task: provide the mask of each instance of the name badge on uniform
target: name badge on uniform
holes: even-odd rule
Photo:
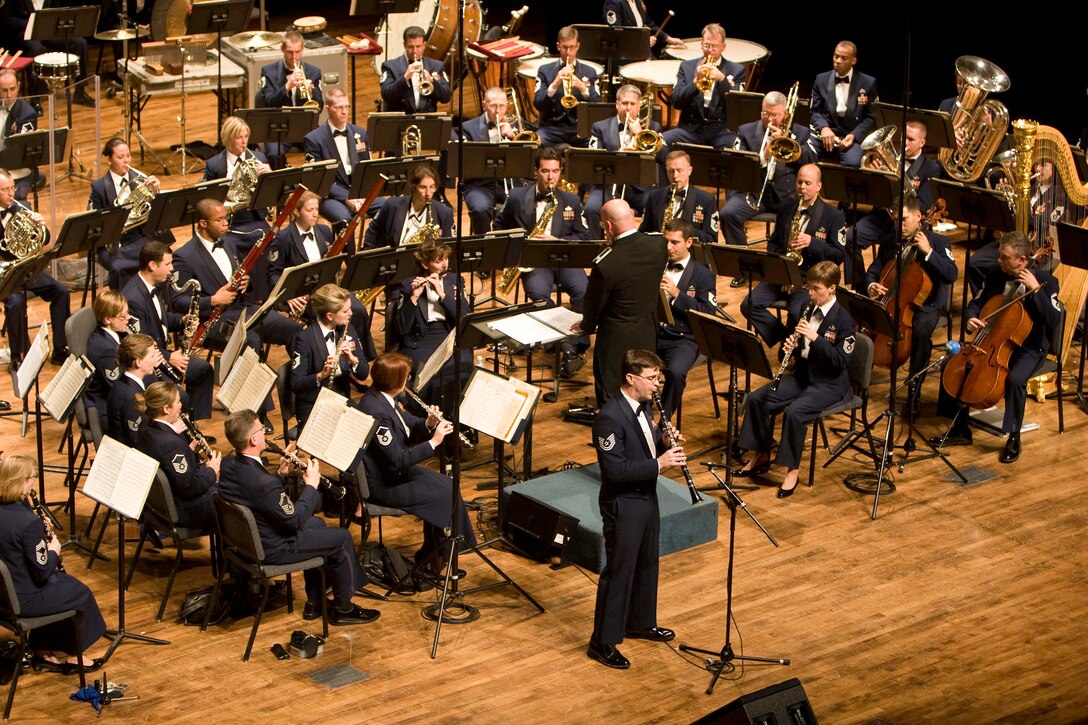
[[[361,135],[355,132],[354,137],[356,145],[356,149],[358,153],[364,153],[366,150],[366,145],[361,139]]]

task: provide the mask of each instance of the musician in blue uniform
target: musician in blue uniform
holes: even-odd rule
[[[813,84],[810,102],[810,125],[820,137],[817,142],[821,160],[834,160],[844,165],[856,167],[860,166],[863,153],[860,144],[876,127],[870,104],[878,100],[877,79],[854,70],[857,59],[857,47],[853,42],[843,40],[836,45],[833,57],[833,69],[817,75]]]
[[[106,289],[99,292],[92,304],[92,309],[98,324],[87,339],[86,356],[94,366],[95,372],[88,384],[84,397],[85,405],[96,408],[102,420],[102,430],[106,429],[107,406],[110,389],[123,373],[117,361],[117,349],[120,342],[128,333],[129,309],[125,297],[118,291]]]
[[[348,93],[335,85],[325,90],[325,109],[328,115],[328,121],[307,134],[303,142],[307,162],[330,160],[338,161],[336,176],[328,194],[321,202],[321,214],[332,223],[337,232],[345,228],[351,219],[362,207],[365,200],[361,198],[349,198],[353,170],[356,162],[371,159],[366,129],[348,122],[351,107]],[[371,216],[379,209],[372,204]],[[354,252],[353,239],[350,253]]]
[[[312,294],[309,300],[316,319],[296,338],[291,365],[291,384],[295,397],[295,414],[300,428],[304,426],[322,388],[327,386],[344,397],[351,398],[352,387],[362,387],[369,372],[368,360],[376,358],[376,354],[365,314],[362,320],[362,333],[359,324],[353,323],[352,296],[348,291],[334,284],[325,284]]]
[[[1005,381],[1002,432],[1008,436],[999,458],[1001,463],[1010,464],[1019,459],[1021,452],[1020,430],[1023,424],[1027,382],[1040,363],[1051,350],[1050,341],[1061,319],[1061,309],[1058,294],[1059,285],[1056,277],[1031,263],[1032,245],[1030,240],[1021,232],[1009,232],[1002,237],[999,244],[998,269],[987,276],[979,294],[973,298],[965,311],[968,333],[977,334],[994,320],[981,317],[982,310],[993,297],[1002,296],[1009,300],[1027,295],[1022,304],[1032,322],[1030,333],[1012,352]],[[968,419],[968,413],[946,389],[942,381],[938,401],[938,414],[954,421],[947,435],[930,439],[934,445],[971,445],[973,441]]]
[[[454,220],[452,211],[444,204],[436,203],[434,199],[439,183],[438,173],[431,164],[420,163],[409,171],[407,193],[400,196],[388,198],[375,218],[368,226],[364,238],[364,249],[383,247],[395,248],[408,243],[419,243],[416,234],[428,224],[438,225],[438,237],[452,237]]]
[[[742,90],[746,77],[746,67],[727,60],[722,55],[726,47],[726,32],[720,24],[712,23],[704,27],[702,33],[703,58],[683,61],[680,65],[671,98],[672,107],[681,111],[679,124],[664,134],[665,144],[670,147],[679,142],[706,145],[721,149],[733,145],[736,134],[729,130],[725,104],[725,95],[734,90]],[[695,84],[710,81],[710,90],[703,91]]]
[[[21,133],[37,130],[38,111],[29,103],[19,97],[20,87],[18,78],[13,70],[7,68],[0,70],[0,139],[6,139]],[[15,182],[15,198],[21,202],[25,202],[35,183],[39,180],[44,181],[35,167],[24,169],[12,169],[11,174]]]
[[[577,104],[584,102],[598,102],[600,98],[597,73],[593,68],[576,59],[580,46],[577,29],[572,26],[565,26],[558,31],[557,48],[560,56],[559,60],[539,66],[533,102],[538,111],[537,131],[542,146],[553,146],[562,143],[581,148],[588,147],[589,139],[577,136]],[[563,104],[563,100],[568,94],[568,85],[573,104],[568,107]]]
[[[404,54],[386,61],[381,65],[380,88],[383,112],[403,112],[409,114],[437,112],[439,104],[449,102],[452,96],[452,88],[441,61],[424,56],[426,32],[419,26],[410,26],[403,31]],[[432,86],[428,93],[426,87],[428,83]]]
[[[461,131],[466,141],[497,144],[514,139],[520,129],[507,118],[508,104],[506,93],[501,87],[491,87],[484,93],[484,113],[477,117],[462,124]],[[495,213],[505,202],[514,180],[508,179],[500,180],[465,178],[460,186],[470,218],[470,233],[474,235],[490,232]]]
[[[440,574],[451,553],[443,530],[452,525],[454,483],[449,477],[419,465],[432,457],[445,438],[453,434],[453,425],[439,416],[437,407],[431,406],[424,417],[413,415],[397,403],[396,398],[406,387],[413,363],[411,359],[401,353],[384,353],[375,360],[371,370],[372,384],[363,397],[359,408],[375,419],[375,434],[362,453],[371,499],[375,503],[404,510],[422,519],[424,540],[415,557],[418,563],[440,550],[434,559],[436,572]],[[464,547],[476,544],[476,538],[463,501],[457,492],[457,514]]]
[[[720,225],[716,203],[712,195],[690,183],[692,168],[690,156],[684,150],[673,150],[666,156],[665,169],[669,185],[652,190],[648,194],[640,228],[644,232],[660,232],[667,218],[678,218],[689,222],[692,226],[695,237],[703,243],[717,243]]]
[[[802,277],[819,261],[829,261],[837,265],[842,263],[845,256],[844,231],[844,218],[841,211],[823,201],[819,195],[822,185],[820,168],[814,164],[802,166],[797,175],[798,200],[782,208],[779,213],[774,231],[768,243],[768,253],[785,254],[789,248],[801,254],[800,266]],[[776,301],[787,300],[789,315],[796,320],[809,296],[804,287],[789,292],[780,285],[761,281],[742,302],[741,311],[766,343],[772,347],[786,338],[787,327],[767,308]],[[799,231],[791,238],[795,220]]]
[[[660,473],[674,466],[683,466],[687,460],[681,447],[666,448],[660,427],[654,424],[651,403],[663,366],[661,359],[648,350],[630,349],[623,356],[620,370],[622,381],[619,391],[600,408],[593,425],[593,440],[601,475],[599,502],[605,544],[606,562],[598,581],[593,630],[587,649],[587,656],[615,669],[628,669],[631,662],[615,647],[627,637],[667,643],[676,637],[672,630],[658,626],[657,615],[659,512],[656,490]]]
[[[288,473],[290,464],[284,459],[277,475],[268,474],[260,457],[266,446],[264,429],[253,410],[240,410],[229,415],[225,423],[225,434],[235,452],[223,458],[218,493],[228,501],[248,507],[253,513],[265,555],[264,561],[274,564],[288,564],[320,556],[325,558],[325,584],[332,589],[333,599],[327,603],[329,622],[334,625],[364,624],[377,620],[381,612],[360,607],[351,601],[354,593],[368,582],[358,563],[350,533],[342,527],[327,527],[325,522],[313,515],[323,501],[318,489],[320,478],[319,463],[311,458],[303,476],[304,485],[297,500],[293,502],[284,488],[282,477]],[[303,613],[305,621],[321,617],[321,603],[327,593],[322,590],[320,573],[316,568],[304,572],[307,600]]]
[[[64,674],[76,674],[78,663],[77,657],[82,657],[85,671],[92,672],[101,668],[103,661],[83,654],[92,644],[105,635],[106,627],[93,593],[86,585],[58,568],[61,562],[61,541],[47,532],[42,519],[31,511],[26,502],[30,490],[39,486],[35,462],[27,456],[13,454],[0,459],[0,557],[8,567],[17,596],[22,618],[41,617],[75,609],[74,624],[67,620],[33,630],[29,635],[30,648],[34,653],[32,666]]]
[[[651,19],[643,0],[605,0],[603,8],[603,16],[606,24],[615,27],[647,27],[650,31],[649,45],[651,49],[665,45],[672,48],[685,48],[684,41],[664,33],[660,30],[660,26]]]
[[[808,315],[791,314],[790,321],[795,333],[785,340],[783,348],[797,362],[793,372],[782,376],[776,389],[774,383],[769,383],[750,394],[745,405],[744,418],[737,444],[754,454],[742,468],[733,471],[733,476],[750,477],[766,473],[770,467],[774,427],[774,416],[781,413],[783,417],[781,438],[774,463],[788,469],[777,494],[778,499],[791,496],[797,485],[806,427],[822,410],[852,397],[848,371],[849,359],[855,348],[855,323],[847,310],[836,302],[836,292],[840,277],[839,266],[827,260],[816,263],[808,272],[806,288],[811,309]]]
[[[284,34],[281,46],[283,59],[262,67],[258,93],[255,100],[258,107],[275,108],[305,106],[308,94],[319,110],[323,101],[320,69],[303,61],[304,41],[302,35],[295,31],[289,31]],[[274,169],[285,168],[288,146],[273,142],[266,142],[265,151]]]
[[[130,334],[120,341],[117,351],[118,366],[123,372],[111,387],[107,402],[107,427],[105,432],[111,437],[131,447],[138,446],[140,433],[148,420],[141,410],[143,406],[140,401],[147,386],[147,379],[153,375],[157,365],[161,364],[162,358],[153,339],[145,334]]]
[[[710,269],[695,260],[690,252],[694,237],[690,223],[676,218],[666,225],[664,235],[667,244],[668,260],[660,285],[667,295],[675,324],[660,319],[657,334],[657,353],[664,362],[664,384],[662,402],[666,417],[672,419],[681,402],[686,385],[687,375],[699,354],[687,313],[692,310],[714,315],[717,307],[716,292],[716,277]]]

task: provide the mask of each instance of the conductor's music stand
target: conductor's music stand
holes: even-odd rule
[[[50,130],[42,129],[12,135],[0,140],[0,168],[9,169],[31,169],[33,207],[36,212],[39,206],[38,189],[35,177],[39,166],[44,163],[48,164]],[[67,143],[68,127],[54,129],[54,158],[61,158]]]
[[[1088,228],[1083,227],[1065,222],[1059,222],[1057,226],[1058,250],[1061,263],[1080,269],[1088,269]],[[1075,395],[1084,412],[1088,412],[1088,405],[1084,393],[1084,379],[1086,351],[1088,351],[1088,324],[1082,327],[1081,347],[1077,387]],[[1061,389],[1060,380],[1056,394],[1061,395],[1065,394]]]
[[[387,179],[383,190],[385,196],[399,196],[405,190],[411,170],[419,164],[429,164],[437,170],[441,158],[437,155],[418,155],[420,156],[373,159],[358,161],[353,168],[348,198],[357,199],[365,198],[370,189],[378,182],[380,175]]]
[[[947,113],[934,110],[914,108],[908,108],[906,112],[907,116],[907,122],[916,121],[925,124],[927,130],[926,137],[926,146],[937,148],[954,148],[957,144],[955,138],[951,116]],[[872,104],[872,110],[877,122],[877,128],[892,122],[897,126],[902,123],[903,113],[903,104],[893,104],[877,101]],[[894,143],[894,148],[899,149],[902,142],[898,140]],[[902,128],[898,128],[897,139],[901,139]]]
[[[217,146],[222,146],[221,128],[223,117],[230,111],[224,109],[226,102],[223,96],[222,79],[222,38],[224,34],[230,35],[243,31],[248,25],[252,10],[253,0],[206,0],[191,5],[188,11],[185,33],[189,35],[215,32],[216,36],[217,76],[216,94],[217,98]]]
[[[198,215],[195,207],[201,200],[211,198],[221,203],[225,201],[230,184],[230,179],[218,179],[207,182],[199,183],[191,187],[161,192],[152,200],[146,227],[157,235],[163,232],[169,233],[174,227],[195,225]]]
[[[650,29],[646,27],[616,26],[597,24],[577,24],[573,26],[577,31],[579,41],[587,58],[604,61],[607,97],[612,99],[611,86],[618,82],[616,65],[619,60],[628,62],[645,60],[651,57],[650,48]]]
[[[872,206],[874,210],[881,208],[896,210],[900,208],[901,183],[898,175],[867,169],[854,168],[825,162],[819,164],[822,174],[822,196],[827,199],[847,202],[847,218],[856,222],[858,204],[867,204]],[[851,234],[848,241],[845,283],[852,286],[855,272],[860,275],[863,271],[855,269],[859,253],[855,236]],[[893,220],[899,215],[893,213]]]
[[[250,143],[278,143],[278,163],[282,165],[286,163],[286,144],[300,144],[307,134],[316,128],[319,114],[319,109],[300,107],[284,107],[280,108],[257,108],[237,109],[234,113],[250,126]]]
[[[379,151],[388,155],[401,156],[403,138],[406,130],[413,125],[420,129],[420,149],[440,153],[446,150],[450,142],[452,126],[452,116],[437,114],[422,114],[410,115],[398,112],[370,113],[367,123],[367,133],[372,151]]]
[[[259,174],[248,209],[262,209],[268,207],[278,207],[301,185],[321,197],[327,196],[336,175],[337,165],[336,160],[328,160],[298,167],[277,170]]]
[[[86,306],[88,289],[93,300],[96,295],[96,254],[100,248],[112,245],[120,239],[129,213],[129,208],[115,206],[100,210],[94,210],[72,214],[67,217],[57,238],[55,255],[58,259],[77,254],[86,256],[87,271],[84,283],[84,292],[80,306]]]

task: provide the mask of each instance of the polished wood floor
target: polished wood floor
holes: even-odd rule
[[[664,645],[633,641],[621,648],[634,664],[628,672],[611,671],[587,659],[583,651],[591,628],[596,576],[572,566],[558,571],[497,550],[486,554],[546,607],[541,615],[508,587],[466,596],[482,615],[474,624],[443,626],[436,660],[429,657],[434,626],[419,614],[434,598],[428,594],[378,604],[383,616],[373,625],[335,629],[319,659],[276,661],[268,649],[298,630],[320,629],[281,609],[266,614],[249,664],[239,661],[252,620],[233,621],[204,633],[171,621],[184,592],[212,582],[206,548],[188,549],[164,623],[154,619],[174,550],[145,554],[126,597],[127,630],[171,640],[170,647],[123,643],[107,667],[109,680],[128,683],[140,700],[111,704],[102,719],[163,722],[219,721],[448,722],[687,722],[740,696],[792,677],[800,678],[819,719],[832,723],[1067,723],[1088,721],[1088,692],[1081,682],[1088,662],[1085,497],[1088,493],[1088,419],[1076,405],[1065,407],[1066,433],[1058,435],[1056,405],[1028,402],[1027,416],[1042,428],[1024,436],[1024,457],[1011,467],[997,463],[1002,439],[978,432],[974,447],[953,449],[952,464],[994,477],[970,488],[955,484],[940,461],[915,462],[892,472],[898,490],[881,498],[878,520],[869,519],[873,500],[844,488],[844,476],[868,470],[864,460],[839,460],[786,501],[774,497],[779,470],[759,490],[741,493],[748,511],[779,541],[776,549],[743,511],[737,519],[731,643],[738,654],[791,659],[790,667],[749,664],[725,676],[711,697],[704,694],[709,678],[700,661]],[[678,641],[719,650],[725,641],[730,519],[724,495],[720,504],[718,541],[662,559],[658,622],[678,630]],[[592,462],[588,428],[562,422],[561,411],[591,390],[564,386],[559,403],[541,404],[536,421],[534,467],[554,470],[567,461]],[[69,701],[76,679],[29,672],[21,681],[12,716],[23,721],[91,721],[91,706]],[[682,426],[692,451],[723,442],[723,423],[714,419],[706,373],[694,370],[687,395]],[[85,573],[86,555],[66,548],[66,568],[92,586],[109,625],[117,623],[116,559]],[[154,99],[144,113],[144,135],[163,157],[180,140],[175,100]],[[214,103],[209,93],[194,93],[188,98],[189,138],[214,139]],[[90,183],[69,177],[41,201],[62,215],[84,208]],[[475,485],[494,479],[494,466],[466,471],[461,491],[486,509],[480,538],[488,538],[494,511],[494,492],[478,493]],[[16,417],[0,421],[3,450],[34,455],[35,429],[21,439]],[[411,553],[422,539],[417,522],[394,521],[385,526],[386,541]],[[335,690],[310,679],[329,668],[351,666],[366,678]],[[932,378],[926,388],[920,429],[928,435],[942,430],[933,415],[937,383]],[[42,425],[46,463],[59,464],[60,426],[47,419]],[[461,561],[472,586],[495,580],[488,567],[472,555]],[[879,417],[889,385],[877,374],[868,416]],[[119,100],[101,101],[102,128],[119,126]],[[741,295],[719,278],[719,296],[735,316]],[[84,162],[96,152],[78,118],[76,142]],[[61,475],[46,474],[48,501],[62,501]],[[82,531],[92,508],[79,496],[76,526]],[[370,77],[355,99],[361,107],[376,86]],[[47,310],[36,300],[31,306],[32,323],[40,322]],[[103,550],[116,558],[117,541],[111,528]],[[701,466],[692,467],[700,486],[714,482]],[[2,378],[0,397],[11,400],[10,379]],[[163,184],[175,189],[184,181],[176,171]],[[715,380],[724,388],[728,370],[718,365]],[[209,428],[222,439],[220,412]],[[273,365],[285,359],[283,351],[273,351]],[[720,460],[719,451],[697,460]],[[577,377],[589,382],[589,365]]]

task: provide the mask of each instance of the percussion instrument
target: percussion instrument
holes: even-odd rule
[[[293,24],[296,31],[303,34],[317,33],[325,29],[327,23],[325,18],[321,16],[306,16],[296,19]]]
[[[754,89],[762,69],[770,55],[770,51],[764,46],[756,42],[733,38],[727,38],[723,56],[726,60],[746,66],[748,70],[745,84],[745,88],[749,90]],[[664,53],[669,57],[681,60],[702,59],[705,54],[702,48],[702,38],[697,38],[684,39],[684,48],[665,48]]]
[[[638,86],[644,94],[649,93],[656,93],[658,98],[668,109],[663,120],[666,127],[674,126],[673,112],[670,105],[671,95],[662,91],[670,90],[674,87],[681,60],[650,60],[627,64],[619,68],[619,75],[627,82]]]
[[[413,13],[389,13],[376,30],[375,38],[384,50],[375,56],[373,62],[375,71],[381,75],[381,65],[389,59],[398,57],[403,54],[403,31],[410,26],[418,26],[427,30],[424,55],[431,58],[445,62],[453,49],[457,35],[458,21],[458,0],[420,0],[419,10]],[[464,25],[466,43],[478,40],[484,28],[483,15],[479,0],[466,0]]]
[[[230,42],[247,50],[253,51],[268,48],[277,48],[281,46],[283,39],[282,34],[262,31],[246,31],[230,36],[229,40]]]
[[[78,77],[79,59],[77,55],[60,52],[49,52],[35,56],[34,65],[34,70],[37,76],[45,82],[51,92],[55,93]]]
[[[94,34],[94,39],[110,42],[119,42],[141,38],[150,35],[150,31],[146,28],[124,28],[102,31]]]

